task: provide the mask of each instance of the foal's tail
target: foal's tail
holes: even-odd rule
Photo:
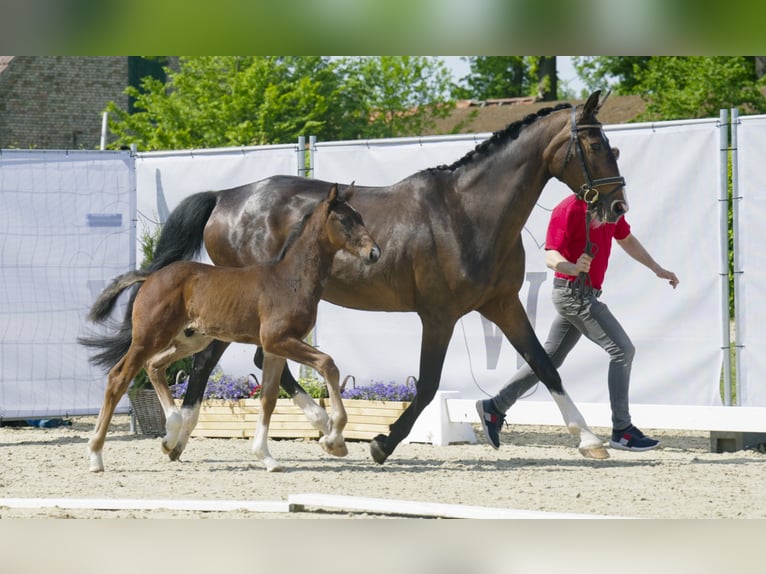
[[[90,357],[90,362],[107,370],[114,366],[129,350],[132,340],[132,309],[137,289],[131,295],[125,318],[112,335],[95,335],[87,337],[79,337],[78,342],[85,346],[99,351]],[[131,271],[115,278],[111,284],[101,293],[92,306],[87,319],[96,323],[103,323],[108,317],[115,305],[117,299],[122,292],[131,287],[146,280],[150,273],[146,271]]]
[[[147,271],[131,271],[117,277],[113,281],[99,296],[93,304],[87,318],[90,321],[96,323],[103,323],[108,317],[114,307],[117,299],[122,292],[128,288],[138,283],[144,282],[150,273]],[[131,297],[131,303],[133,298],[135,297]]]

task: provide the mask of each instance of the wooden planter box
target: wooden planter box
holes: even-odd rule
[[[260,401],[256,399],[242,399],[237,401],[221,400],[207,400],[202,403],[198,423],[191,435],[193,437],[228,438],[250,438],[254,436],[260,410]],[[347,399],[343,402],[348,415],[348,421],[343,433],[345,439],[358,440],[369,440],[379,434],[388,434],[390,426],[408,406],[410,402],[388,401],[352,400]],[[278,399],[270,424],[269,436],[273,438],[298,438],[319,439],[320,433],[311,425],[298,407],[294,405],[291,399]],[[328,399],[320,399],[318,404],[331,410],[331,405]]]
[[[409,405],[410,402],[348,399],[344,399],[343,403],[348,416],[348,421],[342,435],[347,439],[356,440],[370,440],[379,434],[389,434],[389,425],[393,423]],[[330,410],[332,406],[328,399],[324,399]]]

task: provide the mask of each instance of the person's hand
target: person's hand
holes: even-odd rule
[[[583,253],[578,259],[575,263],[575,276],[582,272],[589,272],[591,264],[593,257]]]
[[[675,289],[679,283],[678,279],[674,273],[663,268],[660,268],[656,274],[659,278],[668,280],[670,285]]]

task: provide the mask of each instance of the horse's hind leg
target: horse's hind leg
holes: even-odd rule
[[[130,352],[110,370],[102,406],[99,413],[93,435],[88,443],[89,461],[89,471],[94,472],[104,472],[102,452],[107,432],[117,404],[126,392],[131,381],[140,370],[140,365],[130,361]]]
[[[281,372],[285,365],[285,360],[279,357],[268,355],[264,359],[263,376],[263,382],[260,399],[261,409],[255,435],[253,440],[252,449],[255,455],[265,466],[267,471],[274,472],[283,470],[282,466],[273,458],[268,449],[268,436],[270,420],[275,406],[279,390],[278,380]]]
[[[280,385],[290,396],[294,402],[302,411],[312,426],[324,435],[330,434],[330,421],[325,409],[320,406],[313,399],[298,383],[294,378],[285,364],[280,377]],[[258,346],[253,360],[256,367],[263,370],[264,354],[262,348]]]

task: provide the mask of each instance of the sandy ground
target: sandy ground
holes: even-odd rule
[[[370,457],[367,442],[349,441],[349,455],[341,459],[327,456],[315,441],[272,440],[271,453],[286,467],[283,473],[267,473],[251,454],[249,440],[192,438],[180,462],[172,463],[160,452],[159,439],[130,433],[128,415],[114,418],[104,450],[106,473],[88,473],[86,444],[94,425],[95,417],[72,418],[72,425],[52,429],[0,427],[0,498],[84,499],[149,499],[286,501],[289,495],[315,493],[627,518],[766,518],[766,455],[755,451],[711,454],[709,433],[650,432],[663,442],[659,449],[642,454],[611,450],[611,458],[605,461],[586,460],[577,452],[574,440],[560,427],[514,426],[503,432],[501,450],[492,449],[478,432],[480,443],[438,447],[426,444],[402,444],[384,465],[377,465]],[[50,508],[12,508],[0,501],[0,518],[117,518],[192,517],[229,518],[306,518],[387,517],[387,513],[320,509],[300,513],[262,512],[231,510],[224,512],[173,510],[102,510]],[[607,429],[593,429],[603,438]]]

